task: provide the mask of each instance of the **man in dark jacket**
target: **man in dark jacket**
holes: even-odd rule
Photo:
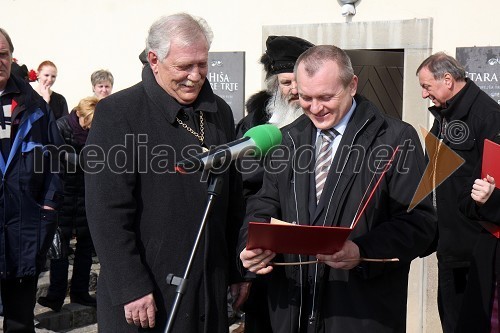
[[[242,137],[250,128],[269,122],[281,128],[287,125],[303,114],[298,99],[297,87],[294,76],[293,71],[296,60],[303,52],[314,45],[308,41],[294,36],[269,36],[266,41],[266,50],[260,60],[266,72],[266,83],[267,89],[259,92],[251,96],[246,104],[248,115],[241,120],[237,127],[237,138]],[[267,284],[264,277],[253,278],[248,299],[245,304],[243,309],[245,313],[245,333],[260,333],[273,332],[270,325],[267,301]],[[255,160],[250,158],[242,163],[243,194],[246,199],[258,192],[261,188],[264,169],[262,168],[263,159]],[[259,163],[260,168],[250,168],[252,163]],[[244,170],[254,170],[248,173]]]
[[[2,181],[0,185],[0,273],[1,295],[4,307],[4,332],[34,332],[34,310],[38,276],[45,263],[45,257],[57,225],[57,209],[62,198],[62,186],[57,151],[49,149],[56,148],[63,143],[58,131],[54,116],[45,102],[25,81],[11,74],[12,55],[14,48],[11,39],[5,30],[0,29],[0,103],[2,112],[0,112],[0,170],[2,174]]]
[[[467,286],[464,296],[456,328],[456,333],[481,332],[496,332],[500,331],[499,312],[500,266],[500,241],[494,234],[500,230],[500,188],[498,187],[499,177],[493,178],[490,174],[482,175],[482,159],[480,159],[474,171],[473,179],[468,180],[469,186],[465,186],[460,198],[459,208],[462,213],[476,223],[484,225],[475,246],[473,251],[469,274],[467,278]],[[500,132],[492,139],[496,144],[500,144]]]
[[[464,186],[473,175],[474,167],[481,158],[485,138],[491,139],[500,131],[500,106],[474,83],[465,76],[465,70],[454,58],[443,53],[437,53],[427,58],[416,70],[422,90],[422,97],[430,99],[434,105],[428,109],[435,118],[432,128],[430,132],[465,160],[464,164],[438,186],[434,186],[433,200],[437,210],[439,239],[437,243],[438,275],[438,308],[444,333],[454,333],[466,285],[473,249],[481,229],[480,225],[472,221],[459,212],[459,198]],[[446,169],[447,160],[440,157],[439,152],[432,162],[436,167],[437,174],[441,168]]]
[[[430,200],[425,199],[411,211],[407,211],[425,166],[424,156],[416,132],[410,125],[382,114],[371,102],[356,94],[357,82],[350,60],[344,51],[334,46],[321,45],[310,48],[300,56],[296,63],[295,72],[300,102],[305,114],[283,129],[283,151],[272,155],[266,167],[263,188],[249,200],[245,222],[240,234],[240,257],[245,268],[258,274],[270,274],[269,299],[273,332],[406,332],[406,317],[407,285],[410,262],[427,248],[433,240],[436,228],[435,217]],[[370,196],[371,198],[341,250],[335,253],[319,254],[313,258],[303,255],[277,254],[265,249],[245,250],[248,221],[268,222],[271,217],[302,225],[350,227]],[[398,263],[366,263],[362,258],[400,258]],[[270,266],[272,259],[276,262],[285,261],[289,266]],[[302,261],[319,260],[308,266],[302,266]],[[387,167],[386,174],[380,172]]]
[[[183,276],[203,217],[208,197],[208,187],[201,172],[182,174],[175,172],[175,163],[189,156],[198,154],[208,147],[224,144],[235,139],[234,121],[230,107],[219,97],[214,95],[206,78],[208,67],[208,52],[212,38],[211,31],[204,20],[183,13],[160,18],[150,27],[146,48],[148,63],[142,70],[142,82],[105,98],[98,103],[86,147],[87,172],[85,181],[87,218],[101,266],[97,297],[99,330],[105,332],[137,332],[149,327],[148,332],[163,332],[176,296],[176,286],[167,284],[166,278],[171,273],[178,277]],[[242,211],[241,182],[233,168],[224,174],[220,193],[215,199],[195,256],[191,262],[189,278],[171,328],[173,332],[228,332],[227,299],[228,282],[237,287],[247,284],[239,284],[235,252]],[[92,150],[105,153],[105,163],[97,163]]]

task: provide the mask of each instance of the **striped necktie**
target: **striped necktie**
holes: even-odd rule
[[[335,138],[336,134],[335,130],[332,129],[328,130],[322,130],[320,136],[321,140],[321,144],[316,160],[315,172],[316,194],[317,203],[319,203],[320,198],[323,191],[324,186],[332,160],[331,156],[332,150],[332,142]]]

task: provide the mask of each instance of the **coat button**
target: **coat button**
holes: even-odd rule
[[[189,120],[189,116],[184,110],[180,110],[178,114],[178,117],[183,121],[187,121]]]
[[[201,315],[200,317],[200,321],[203,322],[205,321],[205,315]]]

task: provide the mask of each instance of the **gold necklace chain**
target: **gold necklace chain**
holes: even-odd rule
[[[204,112],[200,111],[200,117],[199,115],[200,121],[200,133],[199,133],[195,131],[185,123],[181,121],[178,117],[176,117],[176,121],[185,129],[192,134],[199,140],[202,145],[204,144],[204,128],[203,117],[203,113]]]

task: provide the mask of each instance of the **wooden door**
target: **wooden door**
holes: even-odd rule
[[[357,92],[363,95],[371,101],[382,111],[397,118],[402,119],[403,78],[404,60],[404,50],[345,50],[351,59],[355,74],[359,79]]]

